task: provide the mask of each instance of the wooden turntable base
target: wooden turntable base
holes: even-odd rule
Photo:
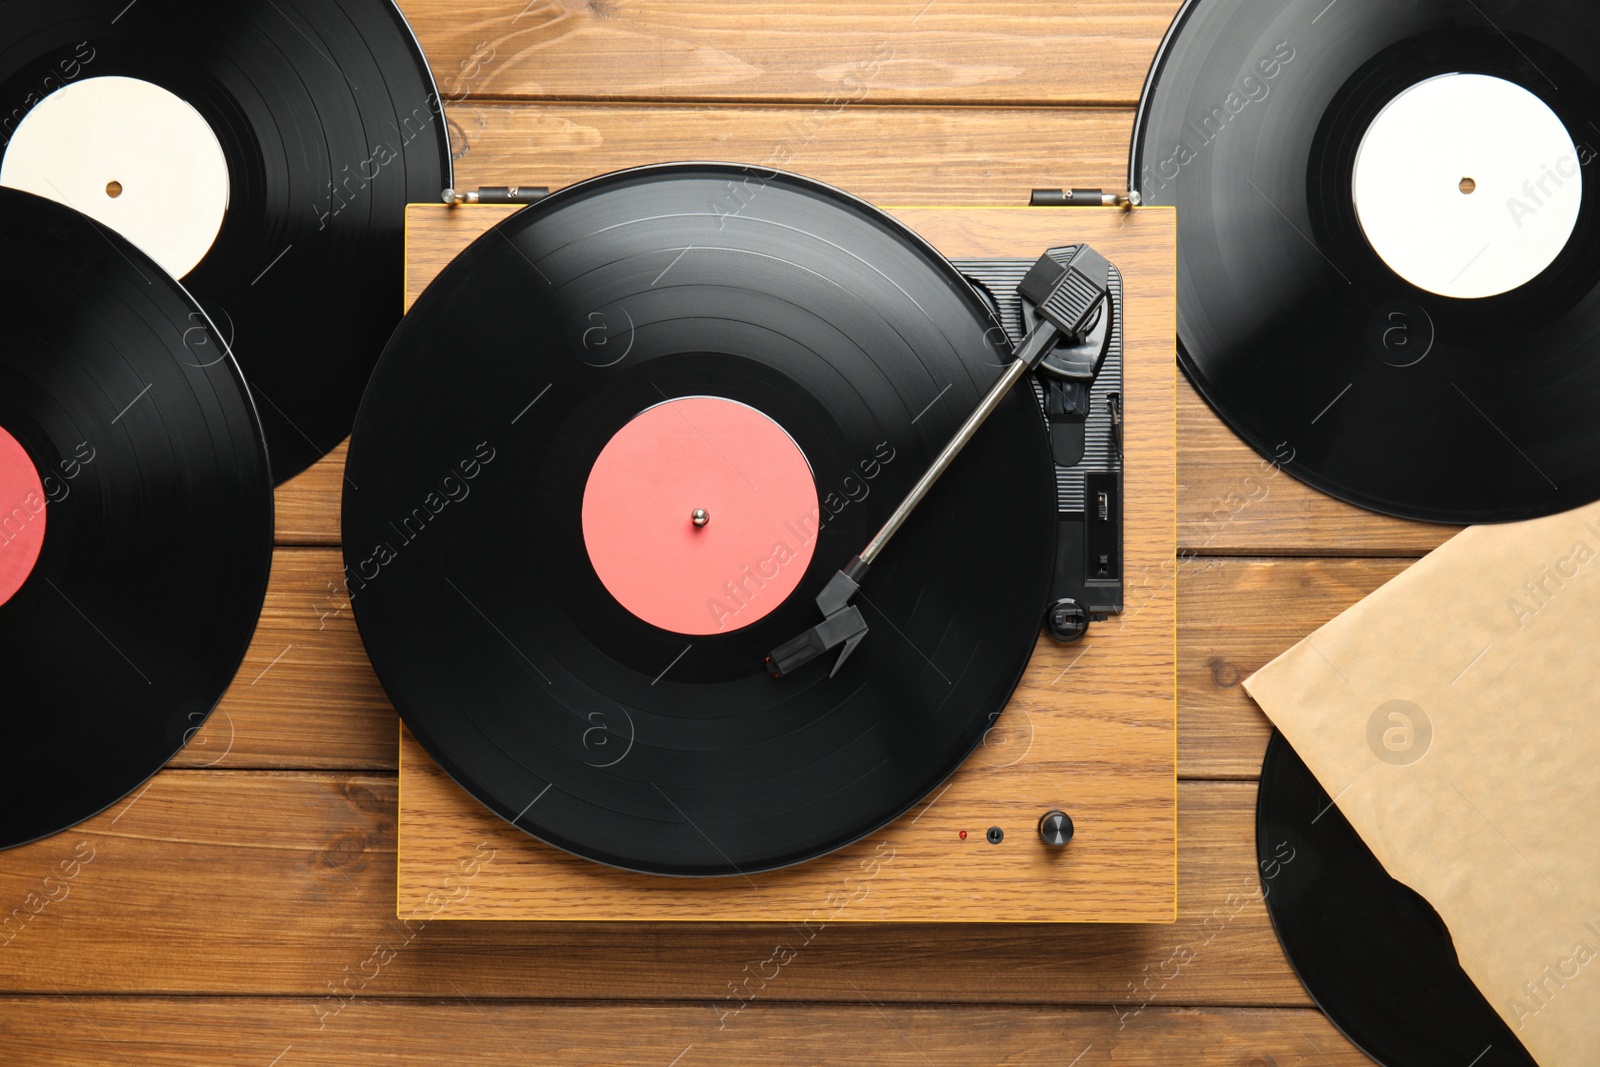
[[[1047,248],[1088,241],[1121,269],[1125,288],[1126,611],[1067,648],[1042,638],[1018,691],[982,746],[951,779],[896,822],[833,855],[785,870],[732,878],[684,879],[637,875],[603,867],[540,843],[488,811],[450,779],[402,727],[401,735],[397,915],[456,920],[624,920],[786,922],[801,941],[833,922],[1173,922],[1176,916],[1176,547],[1175,213],[1168,209],[994,208],[890,208],[948,257],[1034,258]],[[408,210],[406,306],[461,249],[516,208],[417,205]],[[1039,817],[1054,808],[1072,815],[1077,835],[1062,849],[1047,848],[1035,832]],[[457,892],[466,867],[474,869],[470,895]],[[1000,844],[988,843],[991,826],[1004,831]]]

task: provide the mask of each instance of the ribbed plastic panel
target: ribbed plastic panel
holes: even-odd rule
[[[1056,469],[1058,508],[1063,513],[1083,513],[1086,509],[1086,477],[1091,473],[1121,471],[1121,460],[1110,446],[1112,425],[1111,396],[1123,394],[1123,322],[1119,314],[1113,322],[1112,335],[1105,363],[1091,391],[1092,406],[1086,429],[1086,454],[1080,466]],[[1016,290],[1035,260],[955,259],[954,263],[995,304],[1002,323],[1015,343],[1023,336],[1022,301]],[[1109,280],[1117,308],[1123,307],[1121,275],[1113,265]],[[1050,255],[1065,265],[1077,251],[1077,245],[1050,250]],[[1043,388],[1034,378],[1028,379],[1042,410],[1044,415]]]

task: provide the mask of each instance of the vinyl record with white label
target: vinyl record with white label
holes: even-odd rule
[[[19,191],[0,188],[0,672],[5,694],[0,706],[0,848],[18,845],[66,828],[117,802],[161,768],[205,722],[245,655],[263,600],[272,554],[274,502],[264,439],[246,384],[213,323],[185,291],[130,242],[67,207]]]
[[[1600,13],[1591,4],[1443,0],[1188,0],[1156,57],[1135,122],[1130,181],[1145,203],[1179,208],[1179,359],[1200,393],[1249,444],[1310,485],[1376,511],[1423,520],[1460,523],[1512,520],[1559,512],[1600,498],[1600,193],[1593,165],[1600,136]]]
[[[367,376],[401,313],[404,206],[411,201],[435,201],[451,179],[448,141],[439,96],[415,39],[392,0],[250,0],[226,5],[185,0],[63,0],[53,3],[0,0],[0,184],[62,202],[126,237],[193,293],[235,350],[260,407],[276,480],[284,481],[326,453],[347,434]]]

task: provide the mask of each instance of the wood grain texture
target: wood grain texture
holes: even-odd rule
[[[415,916],[395,917],[395,776],[168,770],[157,776],[146,791],[74,830],[6,853],[0,874],[0,993],[296,996],[321,1000],[329,1012],[346,996],[697,1002],[730,1010],[749,1000],[859,1002],[863,990],[877,1002],[1095,1005],[1127,1012],[1177,1006],[1310,1005],[1285,960],[1265,914],[1254,843],[1254,787],[1239,783],[1181,783],[1179,791],[1179,920],[1169,925],[812,924],[496,923],[441,921],[475,895],[479,882],[501,859],[491,851],[438,885],[439,900]],[[64,881],[58,865],[76,854],[91,857]],[[794,955],[780,967],[768,963],[779,944]]]
[[[1062,210],[1021,208],[898,208],[892,213],[949,257],[998,256],[1031,259],[1046,248],[1086,240],[1120,267],[1125,277],[1125,569],[1131,589],[1126,612],[1072,648],[1042,638],[1024,680],[984,746],[919,810],[835,855],[785,870],[729,879],[671,880],[612,871],[541,844],[489,814],[434,765],[414,741],[403,745],[399,914],[421,906],[483,840],[502,856],[451,918],[596,920],[634,916],[676,921],[757,919],[801,922],[831,915],[833,921],[1170,922],[1174,913],[1173,829],[1176,553],[1172,515],[1176,482],[1174,369],[1176,218],[1172,211]],[[467,244],[509,209],[414,206],[408,212],[407,295],[415,294]],[[1074,818],[1078,835],[1063,853],[1044,849],[1033,832],[1040,814],[1059,807]],[[991,824],[1008,834],[999,848],[982,841]]]
[[[1422,556],[1458,532],[1460,528],[1389,518],[1343,503],[1293,478],[1292,463],[1279,468],[1253,450],[1220,420],[1184,377],[1180,384],[1178,409],[1180,450],[1179,509],[1179,548],[1185,556]]]
[[[1223,560],[1202,558],[1184,562],[1179,585],[1179,729],[1180,773],[1185,777],[1257,779],[1271,730],[1270,721],[1243,689],[1244,679],[1408,567],[1413,560],[1365,559]]]
[[[1083,0],[1061,5],[1041,5],[1021,0],[871,0],[844,5],[828,0],[749,0],[736,4],[683,0],[405,0],[401,5],[428,55],[443,97],[455,101],[469,96],[537,100],[823,101],[836,96],[886,103],[1132,104],[1137,101],[1153,54],[1178,6],[1177,0]]]
[[[551,106],[452,105],[447,109],[459,187],[516,184],[558,187],[624,167],[683,160],[717,160],[782,167],[833,184],[879,205],[1025,205],[1032,188],[1063,185],[1125,187],[1133,112],[1122,109],[971,109],[887,108],[864,105],[820,107]]]
[[[127,1063],[255,1067],[315,1064],[562,1064],[571,1067],[740,1067],[757,1062],[805,1063],[817,1067],[856,1067],[864,1063],[897,1067],[985,1064],[1049,1067],[1104,1065],[1113,1047],[1118,1067],[1231,1067],[1273,1064],[1277,1067],[1367,1067],[1370,1063],[1317,1012],[1305,1009],[1148,1009],[1125,1027],[1106,1007],[984,1007],[956,1012],[942,1006],[884,1005],[865,987],[854,1005],[762,1004],[729,1017],[704,1004],[534,1004],[487,1001],[450,994],[442,1001],[359,1000],[321,1026],[318,1001],[299,999],[238,999],[61,997],[0,999],[0,1044],[22,1064],[127,1067]]]
[[[337,549],[279,549],[275,552],[266,601],[244,663],[213,715],[172,762],[175,767],[238,769],[394,769],[394,712],[372,669],[359,636],[342,581],[342,560]]]
[[[343,492],[348,483],[343,479],[348,447],[347,438],[324,458],[276,489],[275,542],[281,546],[337,546],[340,542],[340,520]]]

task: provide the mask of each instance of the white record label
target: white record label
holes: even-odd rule
[[[144,80],[121,77],[96,77],[66,85],[38,103],[19,124],[0,165],[0,184],[58,201],[112,227],[146,253],[175,278],[182,279],[206,256],[218,235],[229,204],[230,181],[224,152],[213,130],[193,106],[167,90]]]
[[[1544,102],[1526,89],[1500,78],[1474,74],[1450,74],[1423,81],[1397,96],[1374,118],[1359,147],[1354,170],[1354,202],[1363,229],[1374,250],[1396,273],[1421,289],[1447,297],[1470,299],[1497,295],[1519,288],[1546,270],[1570,242],[1582,203],[1582,158],[1564,124]]]

